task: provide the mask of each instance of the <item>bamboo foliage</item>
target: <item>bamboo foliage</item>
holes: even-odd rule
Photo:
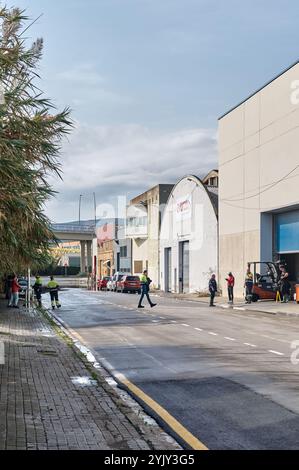
[[[48,176],[54,173],[61,177],[60,151],[63,137],[72,129],[69,108],[57,113],[50,100],[45,98],[37,85],[39,77],[37,68],[42,56],[43,40],[38,38],[29,48],[24,36],[25,26],[30,19],[18,8],[4,8],[0,9],[0,179],[0,272],[25,269],[29,265],[36,268],[47,263],[50,257],[49,246],[54,237],[50,229],[50,223],[44,212],[44,204],[54,193],[48,182]]]

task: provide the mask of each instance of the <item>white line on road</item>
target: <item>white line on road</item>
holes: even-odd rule
[[[158,317],[158,318],[163,319],[165,319],[165,317],[160,317],[162,316]]]
[[[214,336],[218,336],[218,334],[213,332],[209,332],[207,333]]]
[[[177,323],[177,321],[172,320],[171,323]]]
[[[188,324],[181,324],[181,325],[186,327],[190,327],[190,325]]]
[[[198,331],[204,331],[200,328],[193,328]]]
[[[268,350],[268,352],[281,356],[282,356],[284,355],[285,354],[274,350]]]
[[[256,345],[249,343],[245,343],[243,344],[251,347],[258,347]]]
[[[153,323],[159,323],[159,320],[152,320]]]
[[[230,337],[223,337],[226,339],[230,341],[235,341],[235,339]]]

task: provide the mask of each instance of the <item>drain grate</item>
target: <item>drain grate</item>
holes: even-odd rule
[[[58,355],[56,351],[57,350],[44,349],[40,349],[36,351],[39,353],[45,355],[56,356]]]

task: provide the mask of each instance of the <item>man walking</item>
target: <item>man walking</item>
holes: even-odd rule
[[[138,308],[144,308],[143,304],[142,306],[142,301],[144,297],[145,295],[151,307],[157,306],[156,305],[156,304],[152,302],[149,296],[149,288],[151,281],[149,277],[148,276],[147,270],[144,270],[142,275],[140,276],[141,286],[141,296],[139,300]]]
[[[59,286],[57,282],[55,281],[53,276],[50,276],[50,280],[47,286],[50,292],[51,303],[53,311],[55,309],[55,305],[58,308],[62,307],[61,306],[61,305],[58,298],[58,292]]]
[[[232,273],[233,272],[229,272],[228,274],[228,278],[226,278],[227,283],[227,287],[228,293],[229,303],[233,303],[234,297],[234,293],[233,293],[235,281],[235,279]]]
[[[217,292],[217,285],[216,278],[215,274],[213,274],[210,279],[209,283],[210,301],[210,307],[215,307],[214,303],[214,299]]]

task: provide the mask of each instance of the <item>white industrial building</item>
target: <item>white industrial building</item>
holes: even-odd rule
[[[283,259],[287,263],[290,276],[294,281],[299,281],[299,63],[297,62],[219,119],[219,237],[220,259],[220,279],[223,286],[228,271],[233,271],[236,279],[236,295],[242,295],[247,263],[253,261],[275,261]]]
[[[162,220],[160,238],[160,279],[161,289],[168,292],[186,293],[203,292],[207,291],[209,279],[213,272],[217,275],[218,261],[218,223],[217,219],[218,195],[218,173],[214,170],[203,180],[193,175],[183,177],[174,187],[167,201]],[[208,186],[212,182],[213,186]]]

